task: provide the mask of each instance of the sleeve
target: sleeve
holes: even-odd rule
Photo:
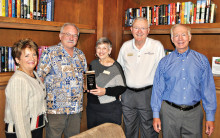
[[[22,78],[15,78],[11,80],[10,80],[9,84],[8,84],[6,92],[7,92],[6,97],[8,101],[10,110],[12,115],[12,117],[15,123],[15,128],[17,137],[20,138],[31,138],[31,134],[30,117],[29,100],[29,96],[28,87],[27,89],[28,82],[26,81]]]
[[[110,87],[106,88],[106,95],[112,96],[116,96],[116,97],[120,95],[125,92],[126,88],[127,90],[126,85],[126,83],[124,74],[122,69],[120,65],[116,60],[115,63],[116,61],[116,65],[117,67],[119,72],[120,78],[117,78],[116,80],[116,84],[120,84],[120,86]]]
[[[48,51],[48,49],[46,50],[42,53],[38,66],[37,71],[38,76],[43,79],[44,79],[49,72],[50,72],[51,66],[51,61]]]
[[[162,97],[165,87],[165,81],[163,76],[162,63],[161,61],[160,61],[155,74],[153,85],[152,95],[151,98],[151,106],[153,113],[153,118],[159,118],[159,114],[161,107],[162,101]]]
[[[209,62],[207,58],[205,58],[205,68],[202,77],[202,85],[201,83],[202,91],[202,101],[203,107],[206,113],[206,120],[209,121],[214,121],[215,119],[215,114],[217,106],[216,99],[216,92],[214,80],[211,70],[211,68]]]

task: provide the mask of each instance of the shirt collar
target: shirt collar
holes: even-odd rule
[[[142,48],[140,49],[137,48],[135,44],[135,39],[133,37],[132,44],[133,49],[138,50],[136,51],[141,51],[141,50],[146,48],[144,47],[147,47],[148,38],[146,38],[146,40]]]
[[[187,57],[190,51],[191,51],[189,47],[188,47],[187,51],[183,52],[185,53],[180,53],[176,50],[178,49],[175,49],[175,54],[176,52],[177,57]]]

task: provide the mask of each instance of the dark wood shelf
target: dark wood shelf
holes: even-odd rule
[[[58,32],[60,31],[60,27],[65,23],[61,22],[57,22],[45,21],[40,20],[26,19],[18,18],[4,17],[0,17],[0,28],[8,28],[15,29],[30,30],[34,30],[49,31],[53,31]],[[96,32],[96,26],[92,26],[81,24],[76,24],[76,26],[78,26],[80,30],[80,33],[84,33],[95,34]]]
[[[0,72],[0,77],[1,79],[0,84],[1,88],[2,86],[6,86],[8,82],[8,81],[13,74],[15,72]]]
[[[192,30],[191,31],[192,34],[220,34],[220,23],[206,23],[202,24],[186,24],[191,27]],[[151,34],[170,34],[170,28],[173,26],[171,25],[153,25],[149,28],[151,28],[150,33]],[[123,27],[123,33],[124,35],[128,35],[131,34],[130,27]]]

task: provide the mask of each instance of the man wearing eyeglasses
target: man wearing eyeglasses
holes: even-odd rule
[[[65,23],[61,28],[59,36],[61,42],[57,45],[49,47],[42,55],[38,67],[38,73],[44,82],[46,86],[47,96],[47,116],[48,122],[46,125],[46,138],[61,138],[63,132],[65,137],[65,138],[69,138],[69,137],[80,133],[81,113],[83,109],[83,102],[82,104],[83,96],[83,72],[86,71],[87,65],[85,56],[82,51],[76,48],[77,43],[79,35],[79,31],[78,27],[70,23]]]
[[[125,74],[127,86],[127,90],[122,94],[122,108],[125,126],[125,133],[127,138],[138,138],[139,132],[140,128],[140,134],[141,138],[154,138],[158,137],[158,133],[154,131],[152,124],[153,120],[153,115],[150,103],[154,75],[158,64],[161,58],[165,56],[163,45],[158,41],[147,37],[150,31],[149,24],[146,18],[139,17],[135,19],[131,28],[131,31],[134,38],[124,43],[121,48],[119,54],[117,61],[121,64]]]

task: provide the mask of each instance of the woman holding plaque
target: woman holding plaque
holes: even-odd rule
[[[120,96],[126,89],[125,79],[122,68],[121,67],[119,63],[110,57],[110,56],[112,49],[112,44],[110,40],[108,38],[102,37],[96,43],[96,54],[98,58],[92,61],[89,68],[90,71],[95,71],[95,73],[96,89],[88,90],[87,99],[87,125],[88,129],[99,125],[107,122],[110,123],[115,123],[120,125],[121,123],[122,111],[122,106],[120,100]]]
[[[45,102],[46,94],[44,85],[34,70],[37,64],[38,54],[38,46],[30,39],[23,39],[15,43],[12,52],[12,56],[15,63],[19,67],[14,73],[10,79],[5,90],[6,99],[5,114],[4,122],[5,120],[5,130],[6,138],[42,138],[43,134],[43,128],[45,124],[44,117],[46,110],[46,100]]]

